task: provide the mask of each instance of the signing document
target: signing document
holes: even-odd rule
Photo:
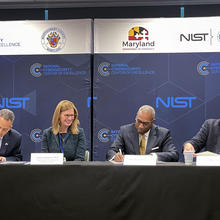
[[[199,166],[220,166],[220,155],[212,152],[206,151],[205,152],[197,153],[196,156],[196,165]]]

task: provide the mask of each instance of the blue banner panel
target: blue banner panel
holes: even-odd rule
[[[72,101],[76,106],[79,112],[80,127],[84,128],[87,140],[87,147],[90,149],[91,130],[90,109],[87,104],[91,91],[91,75],[90,71],[91,67],[91,55],[87,54],[67,55],[39,55],[17,56],[0,56],[0,62],[3,80],[0,81],[0,93],[1,97],[0,108],[8,108],[14,111],[16,117],[13,127],[22,134],[22,146],[23,160],[29,161],[31,152],[41,152],[41,142],[42,132],[45,128],[50,127],[54,110],[59,101],[66,99]]]
[[[156,124],[170,129],[173,140],[180,153],[184,142],[196,134],[205,119],[210,118],[220,118],[220,113],[218,110],[218,102],[220,98],[220,53],[172,53],[148,54],[95,54],[94,61],[94,142],[93,150],[94,160],[105,160],[106,153],[118,133],[120,126],[135,121],[136,113],[139,107],[145,104],[153,105],[156,111]],[[179,159],[182,160],[182,154]]]

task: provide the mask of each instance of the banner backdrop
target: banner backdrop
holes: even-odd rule
[[[16,117],[13,127],[22,134],[22,151],[24,160],[29,160],[31,152],[41,152],[41,144],[42,132],[45,128],[50,127],[54,110],[59,101],[66,99],[72,101],[76,106],[79,112],[79,119],[83,128],[84,128],[87,140],[87,147],[90,148],[91,129],[90,110],[88,103],[88,98],[90,101],[91,85],[91,20],[87,19],[83,20],[29,21],[7,22],[0,22],[0,63],[2,80],[0,80],[0,108],[8,108],[14,111]]]
[[[100,19],[95,20],[94,25],[94,53],[94,141],[93,145],[94,160],[105,160],[106,153],[112,143],[117,136],[120,126],[129,123],[135,122],[136,112],[141,105],[148,104],[153,106],[156,111],[156,124],[170,129],[175,144],[181,154],[182,147],[184,142],[194,136],[201,126],[205,119],[212,118],[220,118],[220,113],[218,109],[220,98],[220,52],[220,17],[211,17],[209,18],[173,18],[151,19],[114,19],[110,20]]]

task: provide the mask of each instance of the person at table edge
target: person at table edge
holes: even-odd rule
[[[196,153],[197,153],[201,151],[209,151],[215,153],[220,154],[220,119],[207,119],[209,120],[205,120],[205,121],[196,135],[189,140],[184,143],[184,150],[187,151],[193,151]]]
[[[21,148],[21,144],[22,136],[19,132],[12,128],[15,117],[14,113],[11,110],[7,109],[1,109],[0,112],[0,162],[11,161],[21,161],[22,159]]]

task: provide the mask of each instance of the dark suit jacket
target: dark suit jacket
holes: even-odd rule
[[[71,130],[69,128],[67,134],[66,136],[65,136],[63,145],[64,155],[67,161],[80,160],[82,160],[81,161],[85,159],[86,141],[86,140],[83,128],[78,128],[80,133],[76,134],[72,134]],[[57,153],[61,152],[60,147],[58,134],[54,135],[52,131],[52,127],[49,128],[44,130],[43,134],[42,143],[42,152],[46,152]]]
[[[152,153],[156,153],[159,161],[178,161],[178,152],[172,141],[172,139],[170,135],[170,131],[167,129],[153,124],[148,138],[148,142],[146,148],[146,154]],[[119,134],[107,153],[107,159],[109,160],[113,157],[115,153],[119,152],[120,148],[124,154],[131,154],[136,155],[140,154],[139,151],[139,135],[135,126],[135,124],[129,124],[127,125],[121,126],[120,129]]]
[[[187,141],[187,142],[191,143],[194,147],[196,152],[203,150],[209,151],[220,154],[220,119],[207,119],[203,124],[200,130],[191,140]]]
[[[0,152],[0,156],[1,156],[5,157],[7,161],[18,161],[22,160],[21,149],[21,138],[22,138],[21,134],[14,129],[11,129],[3,138],[1,147]]]

